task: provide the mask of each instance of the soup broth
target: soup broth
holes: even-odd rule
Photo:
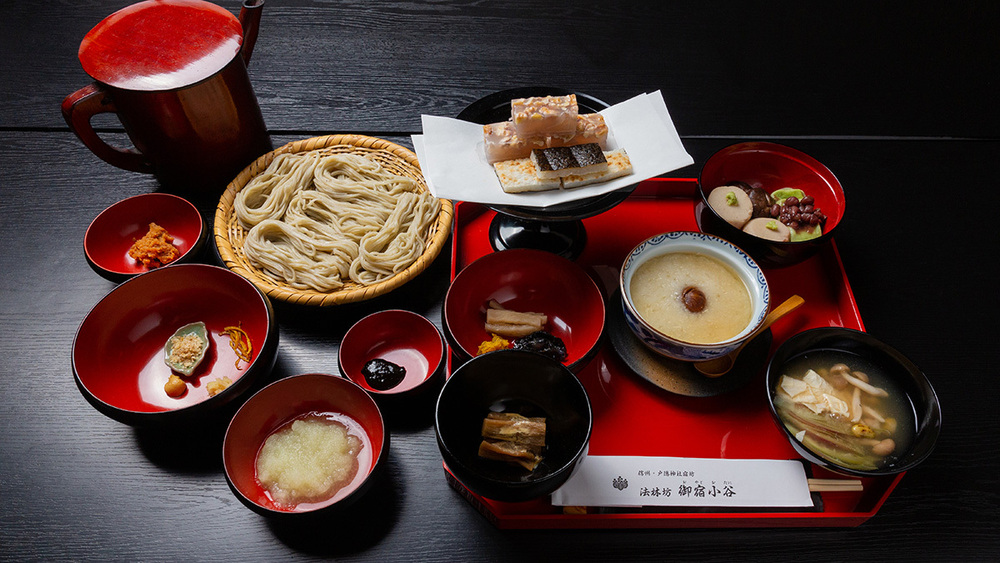
[[[630,283],[631,299],[639,315],[655,329],[678,340],[699,344],[711,344],[731,339],[743,331],[750,322],[752,314],[751,296],[745,284],[732,268],[715,258],[693,252],[674,252],[652,258],[638,267]],[[700,308],[685,302],[685,291],[688,287],[700,291],[704,298]]]
[[[860,470],[878,470],[889,466],[910,448],[916,432],[916,419],[912,404],[905,392],[871,362],[859,356],[838,351],[826,350],[801,355],[788,362],[777,385],[774,403],[780,419],[801,443],[819,456],[846,468]]]

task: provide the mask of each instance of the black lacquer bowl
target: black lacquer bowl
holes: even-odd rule
[[[455,371],[445,384],[438,399],[435,421],[437,441],[443,458],[451,472],[468,490],[487,498],[508,502],[526,501],[552,493],[566,481],[586,452],[592,428],[592,411],[588,396],[583,386],[570,370],[555,360],[533,352],[514,350],[503,350],[476,357]],[[482,458],[478,456],[483,420],[491,412],[512,412],[530,417],[546,417],[545,447],[542,452],[543,460],[532,472],[512,463]]]

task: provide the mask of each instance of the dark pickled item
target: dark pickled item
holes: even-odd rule
[[[770,216],[770,211],[774,201],[771,196],[763,189],[758,187],[754,187],[742,181],[735,181],[728,184],[739,188],[747,194],[753,207],[752,218],[763,217]]]
[[[766,191],[761,188],[752,188],[748,193],[754,209],[753,214],[753,218],[762,217],[767,217],[770,215],[770,211],[773,201],[771,197]]]
[[[551,334],[544,331],[537,331],[516,340],[514,344],[514,349],[530,351],[542,354],[561,362],[566,360],[568,356],[564,342],[559,338]]]
[[[391,389],[401,383],[405,377],[406,371],[404,367],[380,358],[376,358],[365,363],[362,369],[362,372],[368,385],[377,390],[383,391]]]

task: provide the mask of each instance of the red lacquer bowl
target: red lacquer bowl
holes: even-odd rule
[[[446,295],[442,315],[446,334],[459,356],[466,359],[475,356],[481,343],[492,338],[484,326],[488,301],[495,300],[505,308],[523,312],[538,312],[549,316],[545,330],[564,341],[568,356],[564,362],[573,372],[583,367],[594,355],[603,332],[605,317],[605,303],[602,293],[592,278],[577,263],[547,252],[530,249],[512,249],[489,254],[468,265],[455,278]]]
[[[420,315],[406,310],[392,309],[371,314],[354,324],[345,335],[341,343],[338,356],[339,369],[342,375],[357,384],[375,397],[377,401],[390,402],[395,399],[415,398],[425,392],[432,393],[443,383],[445,352],[444,338],[432,322]],[[363,373],[363,366],[377,357],[403,367],[406,371],[405,378],[397,385],[388,389],[380,389],[369,384]]]
[[[164,193],[148,193],[124,199],[107,208],[94,219],[87,230],[84,239],[84,251],[88,263],[96,273],[114,282],[120,282],[151,269],[127,255],[134,242],[148,232],[150,223],[156,223],[165,229],[174,239],[172,244],[177,247],[181,254],[171,265],[191,261],[203,247],[208,231],[198,210],[192,203],[180,197]]]
[[[838,179],[827,167],[813,157],[787,146],[764,142],[746,142],[726,147],[709,158],[702,169],[698,184],[700,200],[695,207],[695,216],[700,230],[720,237],[740,247],[763,267],[783,267],[798,263],[816,254],[833,236],[835,229],[844,217],[846,203],[843,189]],[[773,242],[747,233],[728,223],[711,208],[707,201],[708,195],[714,188],[740,180],[754,187],[759,187],[770,193],[784,187],[798,188],[815,199],[815,205],[827,216],[822,235],[814,239],[798,242]]]
[[[223,443],[223,460],[226,478],[231,490],[242,503],[259,514],[270,517],[292,519],[314,516],[331,516],[340,514],[370,490],[388,456],[390,435],[377,404],[360,386],[344,378],[325,374],[306,374],[285,378],[269,385],[254,395],[239,409],[228,427]],[[345,417],[348,431],[362,439],[362,448],[358,456],[357,472],[349,483],[328,499],[291,506],[277,504],[257,477],[256,465],[258,454],[268,436],[300,417],[311,414],[328,415],[339,421]]]
[[[162,268],[133,278],[119,285],[93,307],[78,329],[72,349],[72,367],[77,385],[86,399],[101,412],[117,421],[136,426],[165,426],[200,420],[247,392],[256,378],[269,372],[274,363],[278,341],[278,328],[271,305],[267,298],[248,281],[226,269],[202,264],[187,264]],[[197,321],[205,322],[211,342],[203,361],[190,377],[185,377],[187,391],[175,398],[167,395],[163,387],[173,371],[164,363],[164,346],[178,328]],[[251,363],[239,361],[227,335],[220,334],[227,326],[238,326],[246,332],[252,345]],[[208,394],[208,383],[227,376],[233,384],[213,397]]]

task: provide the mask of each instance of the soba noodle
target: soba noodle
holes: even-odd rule
[[[297,289],[312,289],[323,292],[338,289],[351,282],[368,285],[384,280],[407,268],[423,254],[430,231],[440,210],[440,201],[422,190],[414,180],[391,173],[374,160],[352,154],[325,154],[312,151],[303,153],[287,153],[277,156],[263,173],[254,178],[235,197],[234,210],[239,222],[248,231],[243,247],[249,262],[273,278]]]

